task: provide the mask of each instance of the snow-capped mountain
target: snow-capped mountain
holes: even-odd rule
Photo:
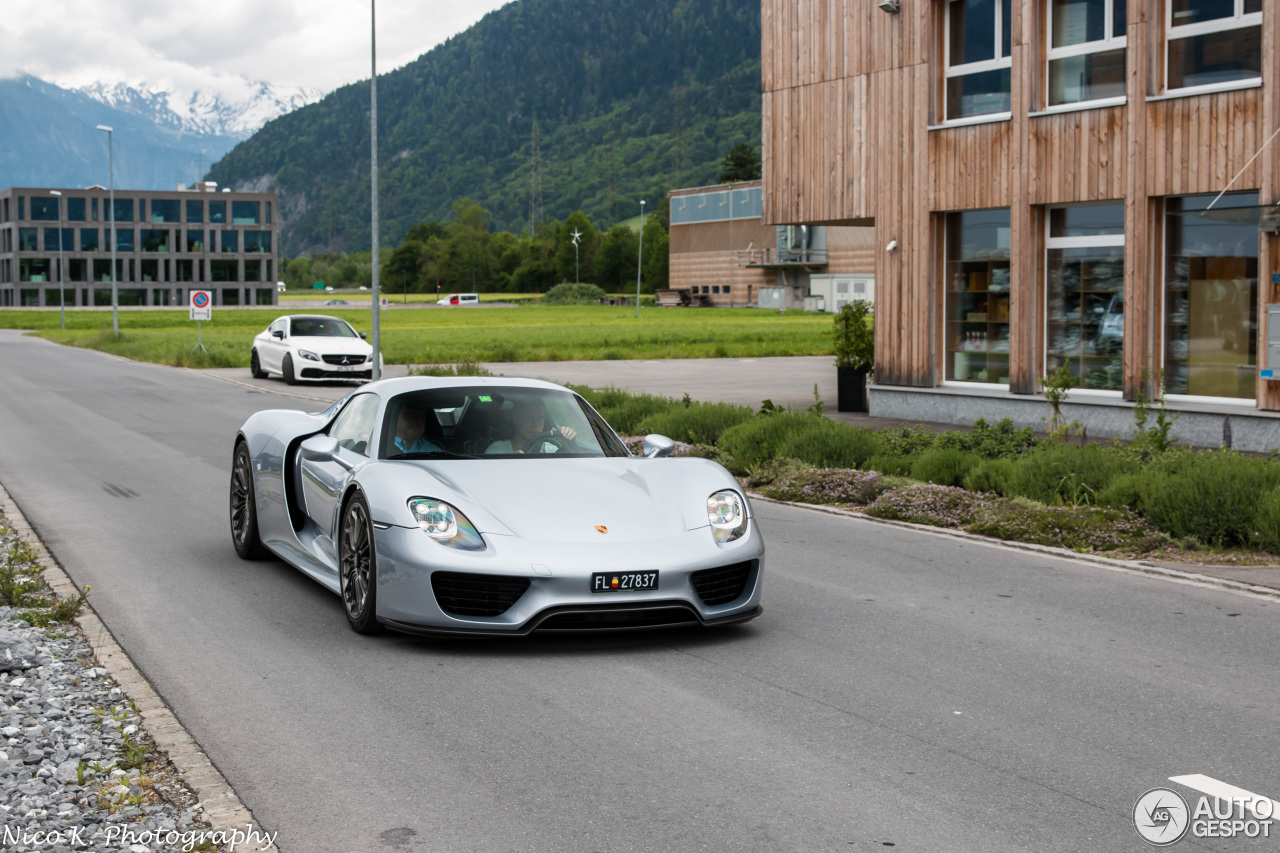
[[[204,90],[188,91],[162,84],[136,83],[94,84],[73,90],[112,108],[150,121],[160,127],[177,131],[246,139],[270,120],[320,99],[324,95],[320,90],[278,86],[263,82],[233,80],[218,91]]]

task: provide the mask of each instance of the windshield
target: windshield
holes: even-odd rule
[[[334,318],[320,317],[305,317],[291,319],[291,335],[309,337],[358,337],[353,329],[345,322]]]
[[[388,401],[382,432],[382,458],[526,458],[627,456],[631,455],[600,416],[574,393],[552,389],[509,387],[453,387],[407,392]]]

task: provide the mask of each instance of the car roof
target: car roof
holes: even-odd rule
[[[356,393],[369,391],[376,393],[385,398],[407,392],[439,388],[484,386],[493,387],[508,387],[531,388],[573,392],[564,386],[544,380],[519,377],[498,376],[486,377],[453,377],[407,376],[379,380],[363,385]]]

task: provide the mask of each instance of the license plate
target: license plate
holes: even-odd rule
[[[591,580],[591,592],[596,593],[602,593],[632,590],[648,590],[657,589],[659,584],[659,572],[655,571],[647,572],[593,573]]]

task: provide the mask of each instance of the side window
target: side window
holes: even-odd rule
[[[269,331],[273,334],[278,331],[282,332],[285,330],[286,322],[283,318],[272,324]]]
[[[380,398],[374,394],[364,394],[353,399],[332,425],[329,431],[330,436],[337,440],[339,446],[356,453],[367,456]]]

